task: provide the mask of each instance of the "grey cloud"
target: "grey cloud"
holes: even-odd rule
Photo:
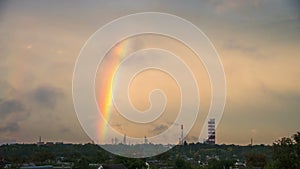
[[[239,50],[243,52],[252,53],[257,51],[258,50],[254,47],[249,45],[250,46],[244,45],[240,42],[238,42],[234,40],[228,40],[227,42],[226,40],[226,44],[225,42],[223,46],[225,49],[234,50]]]
[[[7,4],[9,0],[0,0],[0,20],[1,20],[4,13],[3,11],[5,11],[5,9],[7,6]]]
[[[7,99],[12,97],[15,93],[16,95],[16,91],[11,84],[10,84],[6,81],[0,80],[0,101],[3,100],[7,100]],[[0,74],[1,76],[2,71]]]
[[[66,127],[62,127],[64,128],[61,128],[60,132],[61,130],[61,132],[66,134],[71,132],[71,129]]]
[[[31,92],[30,95],[31,99],[36,102],[36,103],[40,105],[48,108],[52,108],[55,106],[56,106],[57,101],[59,98],[64,96],[64,94],[62,90],[61,89],[50,86],[40,86]]]
[[[299,9],[300,5],[300,1],[298,0],[287,0],[287,3],[291,6],[289,6],[298,17],[298,20],[300,20],[300,13]]]
[[[112,127],[118,128],[119,130],[123,131],[122,125],[123,127],[123,125],[119,123],[115,124],[112,124]]]
[[[300,93],[297,91],[280,91],[268,88],[266,85],[262,84],[260,87],[260,89],[262,92],[264,94],[268,96],[271,98],[275,99],[280,100],[281,103],[288,103],[289,105],[294,104],[297,106],[300,100]]]
[[[19,130],[20,128],[19,124],[16,122],[12,122],[10,123],[9,123],[1,127],[0,128],[0,133],[7,132],[15,132]]]
[[[29,111],[22,97],[19,96],[20,93],[17,92],[12,85],[5,81],[0,81],[0,134],[0,140],[6,139],[8,138],[1,138],[2,134],[5,133],[12,133],[17,132],[21,129],[20,128],[19,122],[22,121],[26,120],[29,116]]]
[[[12,113],[21,112],[25,110],[24,105],[18,100],[8,100],[6,101],[5,101],[1,103],[0,104],[0,118],[2,119],[6,117],[8,115]]]
[[[154,133],[159,133],[167,129],[169,127],[166,125],[162,124],[157,126],[151,131]]]
[[[10,133],[18,132],[20,129],[19,123],[22,121],[26,120],[29,117],[30,113],[26,107],[26,106],[21,100],[13,99],[11,100],[5,100],[1,103],[0,104],[0,133]],[[0,139],[2,139],[4,138],[1,138],[1,134],[0,135]]]

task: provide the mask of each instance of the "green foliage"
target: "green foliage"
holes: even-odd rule
[[[300,167],[300,145],[299,147],[300,141],[300,132],[298,132],[291,138],[287,138],[285,137],[281,139],[276,141],[273,145],[273,159],[275,164],[275,168],[282,169],[299,169]]]
[[[156,156],[157,161],[158,160],[163,161],[167,161],[170,157],[171,156],[167,153],[163,153]]]
[[[233,167],[235,162],[234,160],[222,160],[210,159],[208,162],[208,169],[224,169],[222,168],[229,169],[231,167]]]
[[[169,151],[155,157],[147,158],[147,161],[153,161],[150,165],[152,169],[167,167],[174,167],[178,169],[220,169],[233,167],[236,160],[246,161],[248,167],[262,167],[265,169],[300,169],[300,131],[291,138],[283,138],[275,142],[273,146],[259,145],[250,146],[224,145],[214,145],[195,143],[176,146]],[[32,144],[17,144],[13,145],[0,145],[0,160],[3,159],[17,166],[26,163],[33,162],[38,165],[53,165],[58,161],[72,163],[74,169],[92,169],[96,168],[97,164],[117,164],[121,163],[129,169],[146,169],[145,165],[146,159],[136,159],[114,156],[97,145],[89,144],[84,145],[78,144],[63,144],[43,145],[39,146]],[[96,165],[90,166],[91,163]]]
[[[246,162],[247,166],[254,167],[259,167],[263,168],[266,164],[267,163],[266,156],[265,154],[247,153],[249,154],[245,154]]]
[[[82,158],[82,159],[77,160],[74,165],[74,169],[88,169],[89,167],[89,162],[86,158]]]
[[[175,163],[176,169],[192,169],[191,164],[180,158],[177,158],[175,161]]]
[[[42,163],[47,161],[51,161],[55,160],[55,157],[53,153],[48,151],[42,151],[38,152],[35,152],[32,159],[32,162],[38,163]]]
[[[147,161],[144,159],[137,159],[129,158],[118,156],[116,156],[114,160],[114,163],[118,164],[122,164],[128,168],[129,169],[137,169],[135,168],[145,169],[146,167],[145,162]]]

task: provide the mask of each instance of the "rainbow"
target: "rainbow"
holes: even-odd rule
[[[106,69],[102,75],[103,79],[103,82],[99,91],[99,96],[98,103],[99,109],[102,114],[103,119],[100,123],[100,127],[98,132],[97,130],[97,134],[100,134],[100,139],[102,143],[105,140],[107,132],[107,127],[112,111],[113,105],[112,101],[113,93],[114,90],[113,87],[116,82],[115,78],[114,77],[120,63],[122,59],[126,56],[127,56],[129,47],[129,42],[130,41],[126,40],[124,41],[119,43],[111,49],[108,56],[111,57],[108,63],[107,62],[108,66],[104,66],[110,69]]]

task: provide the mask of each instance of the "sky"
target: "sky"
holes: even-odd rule
[[[87,142],[91,140],[81,126],[74,109],[72,95],[72,79],[76,61],[81,49],[90,36],[105,24],[122,16],[139,12],[160,12],[173,14],[190,21],[204,32],[214,45],[221,59],[226,76],[227,88],[226,104],[223,116],[217,129],[217,144],[249,144],[252,137],[255,144],[270,144],[280,137],[290,136],[300,130],[300,65],[299,49],[300,43],[300,3],[296,0],[212,0],[205,1],[191,0],[184,1],[176,0],[150,0],[123,0],[107,1],[93,0],[89,1],[69,0],[28,0],[24,1],[12,0],[0,0],[0,143],[13,142],[36,142],[39,135],[46,141],[59,141],[81,143]],[[134,105],[139,109],[146,109],[149,105],[147,93],[156,86],[162,87],[169,99],[166,109],[166,115],[155,124],[153,129],[148,130],[150,126],[144,126],[145,132],[151,132],[155,134],[167,128],[168,124],[165,119],[172,119],[174,110],[178,109],[179,96],[176,92],[178,87],[170,77],[161,72],[149,71],[142,74],[133,80],[130,88]],[[134,48],[139,48],[153,46],[160,46],[179,54],[189,52],[177,42],[161,37],[151,37],[146,36],[133,38]],[[210,101],[210,93],[209,82],[204,68],[199,68],[199,87],[201,94],[203,111],[207,111]],[[111,124],[121,131],[128,130],[128,135],[139,136],[140,131],[135,126],[125,125],[120,117],[112,115]],[[204,113],[198,118],[195,126],[189,135],[190,141],[197,141],[197,134],[202,127]],[[100,87],[95,89],[98,93],[102,83],[106,78],[104,73],[100,69],[96,80]],[[133,66],[139,64],[139,60],[133,60],[129,64]],[[193,54],[188,54],[183,57],[188,60]],[[191,70],[199,67],[191,65]],[[157,77],[163,80],[157,82]]]

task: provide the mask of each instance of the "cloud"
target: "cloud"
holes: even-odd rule
[[[0,102],[4,100],[7,100],[16,94],[16,91],[13,86],[6,81],[2,80],[0,80]],[[1,74],[0,72],[0,76],[1,78]]]
[[[223,46],[225,49],[232,50],[238,50],[242,52],[251,53],[255,52],[258,50],[254,47],[249,45],[244,45],[243,43],[239,42],[238,42],[235,40],[229,40],[225,42]]]
[[[1,20],[3,15],[4,15],[5,12],[4,12],[7,6],[8,0],[0,0],[0,20]]]
[[[123,127],[124,123],[123,125],[119,123],[115,124],[111,124],[112,127],[119,130],[119,131],[123,131]]]
[[[0,134],[0,141],[3,140],[9,140],[11,139],[10,135],[19,131],[20,129],[20,122],[26,120],[29,116],[29,111],[23,99],[24,99],[16,89],[8,82],[4,81],[0,81]]]
[[[58,99],[64,96],[64,94],[62,90],[58,88],[51,86],[40,86],[33,90],[29,95],[30,97],[33,101],[41,106],[49,108],[52,108],[56,106],[57,102]]]
[[[64,127],[59,131],[62,133],[66,134],[71,132],[71,129],[66,127]]]
[[[8,115],[12,113],[20,112],[25,110],[24,105],[20,102],[22,101],[16,100],[9,100],[5,101],[4,100],[1,104],[0,102],[0,118],[3,119]]]
[[[11,122],[3,126],[0,126],[0,133],[13,132],[15,132],[19,130],[20,128],[19,124],[16,122]]]
[[[169,127],[166,125],[162,124],[157,126],[151,131],[156,134],[159,133],[160,133],[167,129]]]
[[[261,7],[266,3],[261,0],[220,0],[210,0],[211,4],[214,6],[217,13],[224,13],[234,11],[240,11],[250,7],[253,8],[257,8]]]
[[[300,100],[300,93],[297,88],[297,90],[293,90],[291,89],[282,91],[280,90],[271,89],[271,88],[265,85],[261,85],[260,87],[261,93],[262,93],[270,98],[270,99],[277,100],[281,103],[280,105],[284,104],[288,104],[289,106],[289,108],[293,104],[297,107]]]
[[[20,100],[14,99],[10,99],[12,100],[5,100],[0,103],[0,134],[1,132],[0,139],[0,140],[4,139],[8,139],[6,138],[1,138],[6,136],[4,135],[10,133],[10,134],[20,131],[20,122],[26,120],[29,116],[29,112],[24,103]],[[1,137],[1,136],[2,135],[4,136]]]

